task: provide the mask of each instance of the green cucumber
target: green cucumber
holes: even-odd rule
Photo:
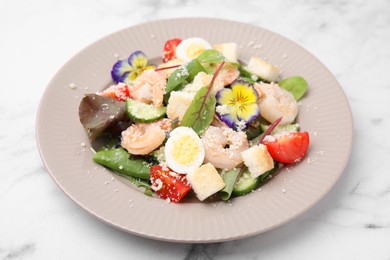
[[[240,196],[245,195],[256,189],[259,185],[260,186],[267,181],[267,180],[271,174],[275,173],[279,166],[275,166],[274,168],[266,172],[255,178],[253,178],[247,167],[240,177],[236,183],[233,189],[232,194],[235,196]]]
[[[166,114],[166,107],[157,107],[153,105],[146,104],[142,102],[131,99],[127,99],[126,102],[126,109],[129,117],[133,120],[137,122],[144,123],[153,122],[164,117]]]
[[[255,178],[254,179],[248,169],[245,169],[245,170],[240,177],[234,186],[232,194],[236,196],[241,196],[249,193],[257,187],[259,183],[259,177]]]

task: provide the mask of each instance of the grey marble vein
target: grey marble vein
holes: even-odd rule
[[[24,244],[15,249],[11,249],[6,255],[3,259],[5,260],[12,259],[19,259],[27,257],[32,254],[35,249],[35,245],[33,244]]]

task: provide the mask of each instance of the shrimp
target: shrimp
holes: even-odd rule
[[[241,153],[249,148],[249,144],[245,132],[237,132],[227,127],[222,128],[218,127],[210,126],[205,133],[201,139],[205,148],[205,157],[206,161],[211,163],[217,168],[228,170],[232,169],[244,161],[242,158]]]
[[[216,115],[214,115],[213,120],[211,123],[212,126],[223,128],[221,127],[228,127],[227,124],[220,120],[218,116]]]
[[[138,123],[132,125],[124,131],[122,133],[122,139],[121,143],[122,147],[126,149],[130,154],[140,155],[144,155],[148,154],[160,146],[164,141],[166,137],[164,130],[162,130],[158,124],[153,123],[149,124],[144,124]]]
[[[136,100],[149,104],[153,103],[156,107],[161,107],[163,103],[163,95],[165,94],[165,90],[167,81],[167,77],[165,73],[161,71],[156,71],[152,69],[150,70],[145,70],[134,82],[132,86],[129,85],[130,97]]]
[[[233,82],[238,78],[240,73],[237,67],[237,66],[229,64],[225,64],[219,73],[216,79],[216,81],[220,82],[225,86],[229,85]]]
[[[283,125],[287,125],[292,123],[295,119],[298,113],[298,105],[296,101],[291,93],[281,88],[275,83],[268,84],[264,83],[255,83],[254,86],[259,95],[259,103],[260,113],[263,118],[270,122],[273,122],[279,118],[283,117],[282,121],[278,124]]]
[[[173,120],[168,118],[164,118],[162,119],[161,119],[155,122],[155,124],[159,126],[161,129],[167,133],[170,133],[168,132],[172,131],[172,126]]]

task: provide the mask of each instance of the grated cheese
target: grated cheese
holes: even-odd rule
[[[156,179],[151,187],[154,191],[157,191],[161,189],[163,185],[162,181],[160,180],[162,179],[157,178],[159,179]]]
[[[76,89],[77,85],[76,87],[76,84],[72,83],[70,83],[68,87],[71,89]]]
[[[219,105],[216,107],[216,111],[219,115],[223,115],[231,113],[230,112],[230,111],[227,105],[225,104],[223,105]]]

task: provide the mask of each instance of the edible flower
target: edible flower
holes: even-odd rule
[[[138,50],[129,55],[128,59],[120,60],[114,64],[111,72],[112,78],[116,83],[122,82],[129,83],[133,82],[143,71],[154,68],[154,66],[148,64],[148,60],[145,54],[142,51]]]
[[[216,113],[218,117],[230,127],[239,130],[243,130],[248,124],[259,116],[260,112],[258,104],[259,97],[257,92],[252,85],[242,80],[237,80],[231,84],[231,88],[224,88],[217,92],[216,96],[217,102]]]

